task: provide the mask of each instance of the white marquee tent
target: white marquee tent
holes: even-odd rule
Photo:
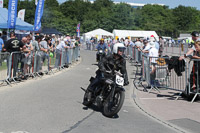
[[[149,38],[152,34],[158,41],[159,37],[155,31],[145,31],[131,30],[118,30],[114,29],[113,31],[114,37],[118,37],[119,39],[122,38],[128,37],[133,38],[140,38],[138,37],[143,38]]]
[[[104,36],[113,36],[111,37],[115,36],[111,33],[102,29],[98,29],[91,31],[83,34],[83,38],[85,42],[86,40],[91,38],[92,37],[97,37],[97,39],[101,39],[103,35]]]

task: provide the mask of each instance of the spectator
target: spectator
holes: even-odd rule
[[[42,40],[39,44],[40,48],[40,51],[42,51],[42,57],[41,55],[42,60],[41,65],[42,67],[44,63],[47,58],[48,71],[49,69],[49,48],[47,42],[44,37],[43,35],[42,37],[43,39]]]
[[[33,63],[35,63],[34,66],[35,64],[34,72],[39,72],[39,71],[41,68],[41,56],[39,44],[41,41],[41,36],[37,35],[36,37],[35,35],[35,39],[32,44],[33,48],[33,52],[34,58],[36,58],[36,60],[34,61],[37,61]]]
[[[198,41],[200,41],[199,34],[197,31],[194,31],[190,34],[192,35],[192,39],[194,42],[194,43]],[[193,45],[191,49],[189,49],[189,50],[186,54],[186,56],[193,54],[196,50],[195,46]],[[185,58],[184,56],[180,56],[179,60],[181,60]]]
[[[170,38],[168,42],[169,46],[170,48],[172,44],[172,40]]]
[[[2,50],[3,52],[4,42],[1,38],[1,32],[0,34],[0,67],[2,64],[3,58],[2,60],[3,56],[1,54]]]
[[[6,42],[4,50],[5,51],[12,53],[13,52],[19,52],[24,50],[24,44],[16,38],[16,36],[14,32],[10,32],[10,39]],[[18,64],[20,60],[21,53],[15,53],[13,56],[13,63],[12,61],[13,67],[13,77],[16,77],[16,73],[18,68]],[[8,71],[9,76],[11,77],[11,71],[8,70]],[[8,66],[8,68],[9,70],[9,66],[11,66],[11,64],[9,64],[9,60],[7,64]]]
[[[24,37],[23,36],[22,41],[24,44],[24,48],[25,46],[24,50],[25,54],[24,53],[24,58],[22,59],[24,64],[23,71],[24,76],[22,78],[26,79],[27,78],[27,74],[29,71],[29,69],[31,65],[31,60],[32,58],[31,53],[32,55],[31,51],[33,51],[33,48],[31,43],[30,42],[30,38],[28,37],[29,38],[25,37]]]
[[[145,53],[146,56],[149,56],[149,51],[151,48],[151,47],[148,41],[146,40],[143,41],[144,45],[142,52]]]
[[[79,53],[79,49],[81,44],[80,43],[80,38],[78,37],[76,37],[75,44],[75,60],[78,61]]]
[[[137,48],[142,48],[142,43],[141,43],[139,38],[137,38],[135,44]]]
[[[2,32],[2,37],[1,37],[4,42],[4,45],[6,43],[7,39],[7,32],[5,31]]]
[[[190,75],[190,83],[191,91],[197,90],[197,86],[199,89],[200,85],[200,61],[194,61],[193,67],[192,71]],[[194,59],[200,59],[200,41],[196,41],[194,45],[195,49],[194,55],[191,57]]]
[[[47,41],[47,45],[48,45],[50,51],[53,52],[53,48],[52,39],[49,37],[45,39]]]
[[[4,42],[2,38],[1,37],[1,32],[0,34],[0,53],[2,51],[4,46]]]
[[[68,40],[66,37],[65,39],[61,38],[60,43],[57,45],[56,50],[56,55],[55,68],[59,68],[57,67],[61,66],[61,57],[62,49],[67,48],[68,48],[70,47],[65,44],[69,41]]]
[[[150,40],[151,42],[152,40],[155,44],[155,48],[159,50],[159,43],[157,42],[155,37],[153,36],[155,35],[151,35]]]
[[[155,85],[154,81],[155,83],[155,73],[156,69],[155,65],[156,67],[156,62],[158,55],[158,49],[155,48],[155,42],[152,42],[151,40],[150,44],[149,57],[150,63],[151,67],[150,65],[151,70],[150,74],[151,80],[151,84]]]
[[[160,35],[159,40],[159,56],[162,56],[164,49],[164,41],[162,37]]]

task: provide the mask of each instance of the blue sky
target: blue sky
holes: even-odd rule
[[[170,7],[168,8],[174,8],[180,5],[195,7],[199,10],[200,10],[200,0],[114,0],[112,1],[121,2],[126,2],[139,3],[144,4],[151,3],[164,4],[168,6]],[[59,3],[61,3],[67,0],[58,0]]]

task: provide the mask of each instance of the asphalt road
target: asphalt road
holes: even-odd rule
[[[0,88],[0,133],[69,133],[128,133],[132,132],[137,133],[168,133],[179,132],[163,123],[150,117],[139,109],[132,98],[133,87],[132,83],[126,87],[126,97],[124,105],[116,118],[105,118],[98,109],[94,108],[93,109],[85,108],[82,104],[82,100],[84,92],[80,89],[81,86],[86,88],[89,83],[90,76],[95,75],[96,66],[90,65],[95,62],[95,52],[91,51],[81,50],[82,61],[74,67],[63,71],[50,77],[51,76],[44,77],[40,79],[28,81],[9,87]],[[132,66],[128,63],[127,65],[130,81],[132,81]]]

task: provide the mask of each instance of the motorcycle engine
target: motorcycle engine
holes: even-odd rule
[[[101,96],[97,96],[96,99],[97,106],[100,107],[102,106],[103,97]]]

